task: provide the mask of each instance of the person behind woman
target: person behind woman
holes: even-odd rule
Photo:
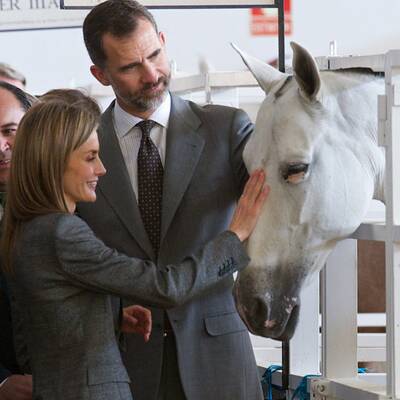
[[[168,308],[187,301],[234,272],[242,270],[249,260],[241,243],[248,237],[255,225],[268,192],[264,173],[260,170],[253,174],[249,180],[232,219],[229,229],[204,246],[202,250],[185,258],[180,265],[171,265],[161,268],[150,262],[128,257],[105,246],[93,233],[84,221],[74,214],[76,202],[93,202],[96,198],[95,191],[98,179],[106,172],[98,156],[99,148],[96,130],[100,114],[98,106],[92,99],[77,91],[68,90],[64,99],[60,96],[49,97],[31,108],[21,121],[15,143],[6,210],[2,247],[11,288],[18,304],[19,316],[29,352],[34,385],[34,398],[44,400],[70,400],[131,399],[128,376],[122,363],[113,328],[113,317],[110,304],[110,294],[126,297],[153,306]]]

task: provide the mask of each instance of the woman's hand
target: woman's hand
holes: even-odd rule
[[[143,335],[145,343],[149,340],[152,328],[152,320],[151,311],[148,309],[138,305],[134,305],[127,307],[123,308],[123,314],[121,326],[121,330],[126,333],[134,333]]]
[[[254,171],[247,182],[242,195],[239,200],[238,204],[229,227],[228,229],[235,233],[242,242],[248,238],[252,232],[255,226],[262,209],[262,207],[269,193],[269,186],[265,184],[265,172],[261,169]]]

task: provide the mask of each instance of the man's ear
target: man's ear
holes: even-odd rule
[[[166,40],[165,35],[163,32],[159,32],[159,39],[162,45],[165,46],[165,44]]]
[[[92,74],[102,85],[106,86],[110,86],[110,82],[105,73],[104,70],[99,67],[95,65],[90,66],[90,70]]]

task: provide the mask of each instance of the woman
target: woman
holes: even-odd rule
[[[2,245],[12,291],[16,299],[28,348],[34,383],[34,400],[130,399],[129,379],[123,366],[115,337],[109,293],[163,308],[172,307],[186,301],[235,271],[243,269],[249,261],[240,242],[246,239],[253,229],[268,191],[264,186],[264,174],[260,171],[252,175],[242,196],[228,231],[221,234],[198,253],[185,259],[180,266],[170,266],[159,268],[151,262],[130,258],[107,247],[97,238],[83,220],[74,215],[76,202],[93,202],[96,198],[95,191],[98,179],[106,172],[98,156],[99,148],[96,130],[100,114],[97,104],[80,92],[68,90],[64,96],[49,96],[30,109],[21,121],[14,147]],[[221,267],[228,258],[233,260],[234,269],[221,273]]]

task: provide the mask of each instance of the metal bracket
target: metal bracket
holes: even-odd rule
[[[311,379],[310,384],[310,399],[315,400],[327,400],[329,395],[329,388],[330,384],[329,380],[316,378],[318,379]]]
[[[387,145],[386,140],[386,134],[387,112],[387,96],[385,95],[378,95],[378,145],[382,146],[386,146]]]

